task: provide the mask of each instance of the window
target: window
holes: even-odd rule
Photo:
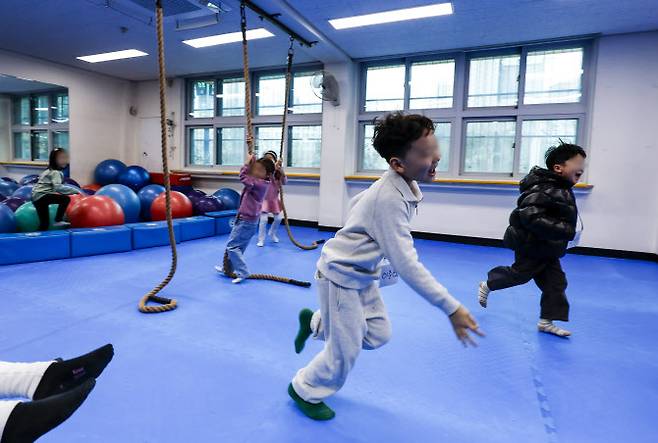
[[[247,153],[245,121],[245,83],[242,75],[231,73],[214,79],[188,80],[187,115],[185,123],[188,133],[186,140],[187,164],[191,166],[237,168],[243,164]],[[285,161],[288,167],[307,168],[319,168],[321,153],[322,100],[316,94],[312,81],[321,69],[305,67],[301,70],[292,72],[289,108],[287,116],[288,133],[285,151]],[[285,71],[282,67],[279,71],[252,72],[250,79],[252,86],[252,119],[254,127],[254,148],[257,156],[271,149],[278,154],[280,150],[285,93]],[[206,97],[213,97],[209,102]]]
[[[312,168],[319,168],[321,158],[321,136],[322,126],[294,126],[290,128],[289,143],[289,153],[287,157],[287,167]]]
[[[453,105],[453,96],[455,64],[454,60],[442,60],[440,61],[420,62],[411,64],[410,77],[410,100],[409,109],[451,108]]]
[[[365,124],[363,131],[362,149],[363,155],[360,169],[366,171],[378,171],[387,170],[389,167],[388,163],[377,152],[372,145],[372,138],[374,134],[374,125],[370,124]],[[438,166],[438,171],[443,172],[448,171],[450,163],[451,127],[451,123],[447,122],[437,122],[435,125],[435,135],[439,144],[441,153],[441,159]]]
[[[519,168],[517,172],[524,174],[537,165],[545,168],[544,154],[548,148],[559,143],[560,139],[567,143],[575,143],[577,137],[578,119],[565,119],[563,120],[524,120],[522,126],[521,148]]]
[[[52,123],[65,123],[69,121],[69,101],[68,94],[64,93],[53,94],[52,117]]]
[[[366,77],[365,111],[381,111],[400,110],[404,108],[405,74],[405,65],[393,65],[389,66],[376,66],[367,68]]]
[[[291,111],[296,114],[311,113],[322,113],[322,99],[317,96],[311,83],[314,77],[314,73],[300,73],[294,75],[292,89],[293,96],[292,101],[292,107]]]
[[[218,95],[220,115],[225,116],[240,116],[244,115],[245,109],[245,84],[243,78],[230,78],[226,79],[220,80],[220,95]]]
[[[18,160],[32,160],[31,147],[31,137],[29,132],[14,132],[14,158]]]
[[[59,90],[54,92],[43,92],[35,94],[16,96],[12,98],[13,104],[12,139],[14,159],[24,161],[47,161],[51,150],[56,147],[70,149],[69,136],[69,101],[68,92]]]
[[[204,127],[202,128],[190,128],[189,133],[190,159],[189,158],[190,164],[197,165],[212,165],[215,163],[214,130],[210,127]]]
[[[217,128],[218,158],[217,164],[229,166],[241,166],[245,160],[245,129],[242,127],[232,128]]]
[[[255,153],[260,156],[269,150],[273,150],[278,154],[280,150],[281,136],[282,130],[280,126],[270,127],[261,126],[255,128],[255,136],[256,140]]]
[[[215,84],[214,80],[199,80],[191,82],[191,91],[190,116],[194,118],[210,118],[214,117],[215,88]]]
[[[69,139],[69,131],[53,131],[53,148],[61,148],[69,150],[70,146]]]
[[[520,55],[508,55],[504,56],[476,58],[470,60],[468,100],[468,107],[514,106],[518,103],[518,83],[520,60]]]
[[[561,140],[582,145],[587,149],[587,129],[594,45],[592,39],[566,42],[548,42],[511,46],[499,49],[474,50],[399,58],[387,61],[364,62],[361,71],[361,87],[357,121],[360,138],[358,143],[357,170],[366,173],[385,170],[388,166],[372,147],[373,120],[396,110],[424,115],[436,123],[435,133],[443,155],[437,170],[442,178],[457,178],[461,176],[489,178],[521,178],[535,165],[544,166],[544,155],[547,149]]]
[[[493,173],[511,173],[513,169],[515,130],[516,123],[512,121],[489,121],[485,122],[466,122],[464,172]]]

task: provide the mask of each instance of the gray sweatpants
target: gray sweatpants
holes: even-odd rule
[[[307,402],[318,403],[339,390],[344,384],[348,374],[354,365],[361,349],[375,349],[387,343],[391,336],[391,326],[377,283],[360,290],[343,288],[324,278],[319,272],[315,275],[320,302],[320,309],[314,313],[311,323],[314,338],[325,341],[324,349],[312,359],[308,365],[298,371],[292,381],[296,393]]]

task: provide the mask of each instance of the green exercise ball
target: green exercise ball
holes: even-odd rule
[[[39,226],[39,218],[35,207],[32,202],[26,202],[17,209],[15,213],[16,224],[18,232],[33,232],[38,230]],[[49,225],[49,229],[58,229],[53,227],[57,209],[57,205],[49,205],[49,217],[50,221]]]

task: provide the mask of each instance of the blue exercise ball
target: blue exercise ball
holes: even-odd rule
[[[0,205],[4,205],[8,207],[13,211],[11,212],[16,212],[17,209],[25,203],[27,201],[23,199],[18,197],[10,197],[3,201]]]
[[[16,184],[18,184],[18,182],[14,179],[10,177],[5,177],[7,176],[0,178],[0,182],[5,181],[10,182]]]
[[[27,175],[22,178],[19,182],[19,185],[22,186],[33,184],[38,182],[39,178],[39,175],[35,174],[30,174],[32,175]]]
[[[7,197],[11,196],[15,190],[16,191],[19,187],[20,186],[18,184],[14,182],[2,180],[1,182],[0,180],[0,194],[1,194]]]
[[[32,199],[32,195],[33,185],[26,185],[20,187],[13,192],[12,197],[18,197],[23,199],[27,201],[29,201]]]
[[[148,171],[142,167],[133,165],[128,167],[119,175],[118,179],[118,183],[122,184],[129,187],[136,192],[142,188],[150,183],[150,175]]]
[[[16,224],[15,217],[14,213],[8,206],[0,204],[0,233],[11,233],[16,231]]]
[[[213,194],[221,203],[225,210],[231,210],[238,209],[240,202],[240,194],[236,191],[232,189],[228,188],[222,188],[217,191]]]
[[[118,182],[119,175],[127,169],[127,166],[121,161],[114,159],[109,159],[103,161],[96,166],[94,173],[95,184],[106,185]]]
[[[141,205],[141,215],[142,219],[147,220],[151,220],[150,210],[152,204],[156,197],[165,191],[165,187],[157,184],[151,184],[146,186],[139,190],[138,195]]]
[[[125,223],[131,223],[138,222],[139,220],[141,206],[139,197],[137,195],[133,190],[126,186],[121,184],[111,184],[103,187],[94,195],[99,196],[107,196],[116,202],[123,210],[125,219]]]
[[[216,197],[212,196],[204,196],[194,201],[192,201],[193,205],[194,213],[197,215],[203,215],[209,212],[221,211],[224,209],[222,203]]]

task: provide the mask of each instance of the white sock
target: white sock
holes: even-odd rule
[[[258,241],[257,245],[259,246],[263,246],[265,241],[267,224],[268,224],[268,213],[261,213],[258,230]]]
[[[53,362],[48,362],[22,363],[4,362],[0,362],[0,397],[11,398],[16,397],[29,398],[31,399],[39,384],[46,370]]]
[[[487,306],[487,301],[490,290],[487,285],[487,283],[483,281],[479,285],[478,294],[478,298],[479,304],[484,308],[488,307]]]
[[[269,234],[275,243],[279,243],[279,239],[277,235],[277,231],[281,222],[283,215],[280,213],[274,215],[274,220],[269,232]]]
[[[537,325],[539,331],[551,334],[562,337],[566,337],[571,335],[571,332],[565,329],[561,328],[556,325],[550,320],[544,319],[540,319]]]

